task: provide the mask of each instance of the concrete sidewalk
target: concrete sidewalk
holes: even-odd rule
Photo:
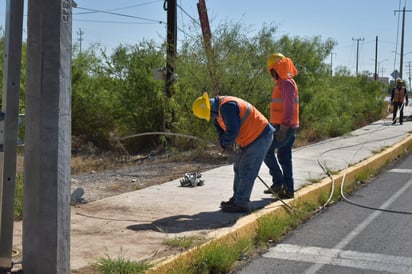
[[[217,239],[235,231],[247,222],[254,222],[259,214],[254,213],[247,215],[221,212],[219,207],[220,202],[232,196],[233,166],[228,165],[202,173],[202,178],[205,182],[203,186],[191,187],[180,187],[179,179],[162,184],[77,206],[72,208],[71,265],[72,270],[80,269],[94,263],[100,258],[122,258],[135,261],[149,260],[164,261],[163,265],[172,260],[182,252],[162,244],[166,238],[173,239],[179,237],[197,237],[205,239]],[[303,197],[309,192],[317,192],[320,179],[329,180],[320,165],[324,165],[329,171],[337,172],[372,158],[381,158],[385,161],[398,156],[404,150],[409,148],[412,141],[409,135],[412,130],[412,122],[408,121],[412,111],[412,107],[406,107],[404,125],[391,125],[390,118],[378,121],[355,131],[349,135],[324,141],[295,149],[293,155],[296,192],[295,199]],[[271,195],[263,194],[265,187],[260,180],[256,180],[251,199],[253,208],[263,208],[267,211],[275,210],[283,205],[278,201],[275,203]],[[21,223],[16,223],[14,243],[17,249],[21,248]],[[270,186],[271,178],[264,163],[258,175]]]

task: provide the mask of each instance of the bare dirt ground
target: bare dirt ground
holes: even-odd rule
[[[142,156],[128,157],[127,161],[111,160],[114,162],[109,164],[110,158],[100,159],[89,155],[80,160],[75,156],[72,157],[72,169],[79,170],[78,165],[88,166],[87,171],[79,172],[72,172],[71,190],[73,199],[75,190],[81,187],[83,195],[72,201],[73,208],[81,208],[96,201],[109,197],[155,185],[162,184],[174,180],[184,178],[185,173],[192,172],[203,172],[223,165],[230,164],[228,157],[220,154],[216,151],[211,150],[206,152],[192,154],[187,152],[172,155],[164,152],[158,153],[151,153],[150,156]],[[181,251],[179,247],[170,247],[165,245],[159,241],[159,243],[151,243],[152,247],[157,244],[156,250],[160,250],[156,257],[169,256]],[[16,250],[21,250],[21,244],[22,226],[21,221],[15,222],[15,246]],[[94,273],[93,268],[88,266],[80,269],[73,270],[72,273]],[[24,161],[23,157],[19,156],[17,168],[19,172],[23,172]],[[73,237],[72,241],[77,240]],[[93,157],[93,161],[89,160]]]

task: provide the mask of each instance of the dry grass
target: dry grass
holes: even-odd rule
[[[124,161],[120,161],[115,158],[110,156],[104,155],[100,157],[91,155],[93,156],[73,156],[71,159],[71,173],[76,174],[85,172],[98,171],[118,167],[125,163]]]
[[[99,171],[107,169],[115,168],[123,165],[127,163],[126,158],[124,159],[117,157],[105,155],[99,157],[97,156],[91,155],[89,156],[72,156],[71,161],[71,173],[76,174],[84,172]],[[24,159],[23,155],[18,155],[17,157],[16,170],[18,174],[23,174],[24,170]]]

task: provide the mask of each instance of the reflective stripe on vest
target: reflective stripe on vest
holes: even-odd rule
[[[249,116],[252,110],[252,107],[250,103],[247,103],[247,107],[246,112],[241,120],[240,125],[241,123],[241,127],[243,124]]]
[[[246,102],[244,103],[247,103],[247,107],[246,111],[244,115],[241,119],[240,123],[241,127],[243,124],[249,116],[252,110],[252,107],[250,103]],[[223,100],[228,96],[221,96],[220,98]],[[220,110],[220,105],[219,108]]]
[[[283,124],[284,112],[283,98],[281,96],[281,92],[279,87],[276,84],[272,93],[272,97],[270,107],[270,124]],[[294,92],[294,113],[292,122],[289,126],[295,128],[299,127],[299,100],[298,89],[293,79],[287,79],[281,81],[290,81],[293,85],[295,87]]]
[[[268,124],[267,119],[254,107],[249,103],[239,98],[230,96],[220,96],[219,99],[218,122],[220,127],[226,132],[226,126],[221,115],[220,110],[221,106],[230,101],[236,102],[239,108],[240,128],[239,133],[235,140],[235,142],[243,148],[252,143],[256,139],[257,139]]]
[[[402,89],[396,88],[395,87],[394,96],[394,102],[403,103],[406,91],[405,88],[400,88]]]

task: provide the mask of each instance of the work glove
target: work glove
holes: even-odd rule
[[[220,140],[219,143],[220,153],[222,154],[226,153],[231,154],[240,154],[242,151],[242,149],[240,145],[235,143],[232,145],[228,147],[224,146]]]
[[[233,153],[240,154],[242,151],[242,149],[240,145],[235,143],[234,143],[231,148],[231,150]]]
[[[218,149],[220,154],[223,154],[226,150],[226,148],[222,143],[220,139],[218,140],[217,149]]]
[[[286,138],[289,130],[289,127],[282,125],[281,124],[279,128],[276,132],[276,138],[279,143],[283,142]]]
[[[221,151],[221,153],[225,153],[226,152],[230,153],[234,150],[233,149],[232,145],[227,145],[223,144],[222,139],[223,138],[219,138],[219,147]]]

